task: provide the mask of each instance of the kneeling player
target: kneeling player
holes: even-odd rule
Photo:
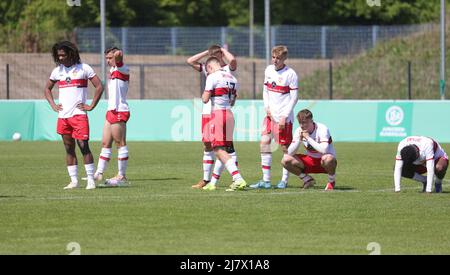
[[[423,185],[423,192],[431,193],[432,191],[433,178],[436,174],[435,187],[436,194],[442,192],[442,181],[446,173],[448,165],[448,156],[439,144],[439,143],[430,138],[421,136],[411,136],[404,139],[399,143],[397,151],[394,173],[394,187],[395,192],[400,192],[400,181],[401,177],[409,178],[421,182]],[[427,176],[421,175],[427,172]]]
[[[304,182],[303,188],[306,189],[314,185],[314,180],[307,174],[314,173],[324,173],[328,174],[328,182],[324,190],[333,190],[335,186],[335,174],[337,165],[336,154],[335,150],[332,144],[332,139],[328,128],[324,124],[313,122],[313,115],[309,110],[305,109],[299,112],[297,116],[300,126],[295,132],[293,140],[288,149],[288,154],[285,154],[282,160],[282,165],[290,172],[300,177]],[[306,155],[296,153],[302,141],[306,149]]]

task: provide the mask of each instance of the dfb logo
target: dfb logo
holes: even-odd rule
[[[68,0],[66,1],[68,6],[72,7],[75,6],[79,6],[77,7],[81,6],[81,0]]]
[[[368,6],[373,7],[375,6],[380,7],[381,5],[381,0],[366,0]]]

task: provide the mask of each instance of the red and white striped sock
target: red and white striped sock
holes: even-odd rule
[[[270,153],[261,153],[261,161],[263,176],[263,181],[270,181],[271,179],[271,170],[272,154]]]
[[[204,174],[203,179],[204,181],[209,182],[211,179],[211,175],[212,169],[214,162],[214,153],[215,152],[211,151],[210,152],[204,151],[203,162],[203,170]]]
[[[241,179],[242,179],[242,177],[233,159],[230,158],[226,163],[225,165],[228,171],[232,177],[234,182],[235,181]]]
[[[110,148],[102,148],[98,162],[97,171],[95,172],[100,173],[104,173],[111,158],[112,153],[112,149]]]
[[[222,173],[225,167],[225,166],[218,158],[215,162],[214,166],[214,170],[211,179],[211,184],[212,184],[216,185],[219,180]]]
[[[127,146],[123,146],[123,147],[118,148],[118,174],[125,177],[126,173],[127,165],[129,156],[128,154],[128,150]]]

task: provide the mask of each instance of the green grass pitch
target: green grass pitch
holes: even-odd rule
[[[381,254],[450,254],[450,184],[445,180],[442,194],[422,194],[418,183],[403,179],[401,194],[393,193],[393,169],[396,143],[336,143],[338,157],[337,190],[330,192],[322,191],[326,183],[326,175],[315,175],[317,184],[313,190],[300,190],[300,180],[291,175],[288,190],[248,190],[240,192],[225,192],[225,187],[231,183],[230,175],[223,174],[218,190],[211,192],[190,189],[202,176],[202,145],[198,143],[129,142],[130,156],[128,174],[132,186],[121,188],[62,190],[69,181],[65,164],[65,154],[62,142],[0,142],[0,254],[68,254],[67,245],[71,242],[79,243],[82,254],[302,254],[369,254],[368,243],[375,242],[379,243]],[[236,147],[241,171],[248,183],[256,182],[261,175],[258,143],[237,142]],[[273,186],[281,178],[281,168],[279,162],[281,155],[279,150],[273,155]],[[106,173],[107,177],[116,174],[116,150]],[[91,147],[96,159],[100,150],[100,143],[91,142]],[[81,160],[79,162],[79,177],[85,175]],[[444,148],[449,153],[450,146],[445,143]]]

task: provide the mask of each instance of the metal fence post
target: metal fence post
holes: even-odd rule
[[[170,28],[171,34],[171,43],[172,55],[176,55],[176,51],[177,37],[177,29],[176,27],[172,27]]]
[[[253,81],[253,98],[255,101],[256,97],[256,62],[253,61],[252,64]]]
[[[145,97],[145,68],[143,64],[140,64],[139,67],[140,85],[140,99],[144,99]]]
[[[329,62],[329,99],[332,100],[333,98],[333,69],[332,62]]]
[[[223,47],[227,44],[226,41],[227,31],[226,27],[221,27],[221,46]]]
[[[408,61],[408,71],[407,69],[408,75],[408,99],[411,100],[412,98],[412,81],[411,66],[412,68],[411,63],[411,61]]]
[[[377,25],[373,25],[372,28],[372,46],[375,47],[377,42],[378,32],[379,27]]]
[[[10,77],[9,68],[9,64],[6,64],[6,99],[10,100]]]
[[[327,41],[326,40],[327,32],[327,28],[326,26],[322,26],[321,29],[321,57],[325,59],[327,57],[326,46]]]
[[[127,46],[128,28],[126,27],[122,27],[121,30],[121,38],[122,50],[124,54],[127,54],[127,48],[128,44]]]

